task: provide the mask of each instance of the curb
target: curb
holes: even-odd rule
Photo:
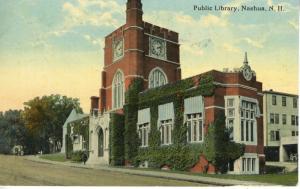
[[[119,168],[100,165],[85,165],[67,162],[58,162],[49,160],[41,159],[37,156],[25,156],[24,158],[27,160],[35,162],[50,164],[55,165],[60,165],[77,168],[88,169],[92,169],[105,171],[116,172],[133,175],[152,177],[157,178],[161,178],[175,180],[186,181],[190,182],[206,184],[218,186],[280,186],[268,183],[263,183],[252,181],[244,181],[229,179],[225,179],[208,177],[204,177],[193,175],[187,175],[178,173],[164,172],[153,171],[133,170],[123,168]]]

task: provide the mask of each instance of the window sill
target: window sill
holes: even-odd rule
[[[188,141],[189,144],[201,144],[205,141],[201,140],[203,141]]]

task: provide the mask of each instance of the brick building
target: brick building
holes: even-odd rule
[[[203,75],[209,75],[214,88],[213,93],[209,95],[195,94],[181,100],[184,107],[183,119],[185,124],[189,124],[187,134],[187,143],[202,144],[208,127],[217,117],[220,112],[226,115],[226,126],[233,128],[231,139],[239,143],[244,143],[246,147],[244,156],[234,162],[230,166],[230,172],[241,174],[257,174],[264,164],[262,99],[263,101],[262,83],[257,81],[255,73],[248,64],[247,55],[241,68],[230,72],[210,71],[181,81],[180,54],[180,45],[178,41],[179,35],[175,32],[143,21],[143,13],[141,0],[128,0],[126,14],[126,24],[114,31],[105,38],[104,68],[102,72],[102,85],[98,97],[91,97],[90,136],[90,155],[88,163],[95,164],[110,164],[110,131],[111,113],[124,114],[125,94],[134,80],[140,78],[143,82],[143,92],[139,94],[137,118],[136,129],[140,138],[142,148],[148,148],[151,125],[157,124],[160,135],[160,145],[170,147],[173,143],[172,134],[175,117],[174,103],[172,99],[164,104],[157,104],[157,120],[151,120],[151,107],[142,106],[140,100],[144,96],[156,90],[162,90],[174,87],[189,80],[191,88],[184,88],[187,91],[201,87],[201,79]],[[196,172],[203,172],[206,164],[205,157],[201,156],[198,161],[190,170]],[[215,170],[212,165],[209,170]]]

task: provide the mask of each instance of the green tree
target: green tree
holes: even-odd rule
[[[210,125],[208,129],[208,132],[205,138],[204,143],[205,147],[203,152],[208,162],[213,164],[219,172],[223,173],[227,172],[228,168],[228,163],[237,159],[243,155],[244,153],[244,145],[242,144],[236,143],[230,140],[230,134],[231,130],[226,128],[225,125],[225,118],[224,114],[219,114],[218,117],[215,122]]]
[[[50,139],[53,143],[52,147],[55,149],[58,142],[62,143],[62,126],[72,110],[74,109],[78,112],[82,113],[82,109],[80,107],[79,99],[58,95],[51,95],[49,96],[37,97],[29,101],[24,103],[25,107],[24,108],[23,117],[25,124],[25,126],[28,130],[28,146],[30,149],[30,153],[35,153],[41,150],[45,153],[48,153],[53,150],[50,149]]]
[[[24,126],[23,120],[21,118],[21,110],[9,110],[4,113],[0,112],[0,153],[4,153],[7,154],[11,152],[12,147],[16,145],[20,145],[24,146],[25,145],[26,135],[26,130]]]

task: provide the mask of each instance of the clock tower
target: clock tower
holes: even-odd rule
[[[127,0],[126,17],[126,23],[105,37],[104,60],[104,67],[102,73],[102,85],[100,91],[100,98],[96,97],[92,97],[92,109],[98,109],[102,112],[111,111],[123,112],[123,107],[125,100],[125,93],[132,81],[136,78],[142,78],[144,81],[144,89],[157,87],[180,80],[181,80],[180,57],[178,38],[178,33],[143,21],[143,13],[141,0]]]

